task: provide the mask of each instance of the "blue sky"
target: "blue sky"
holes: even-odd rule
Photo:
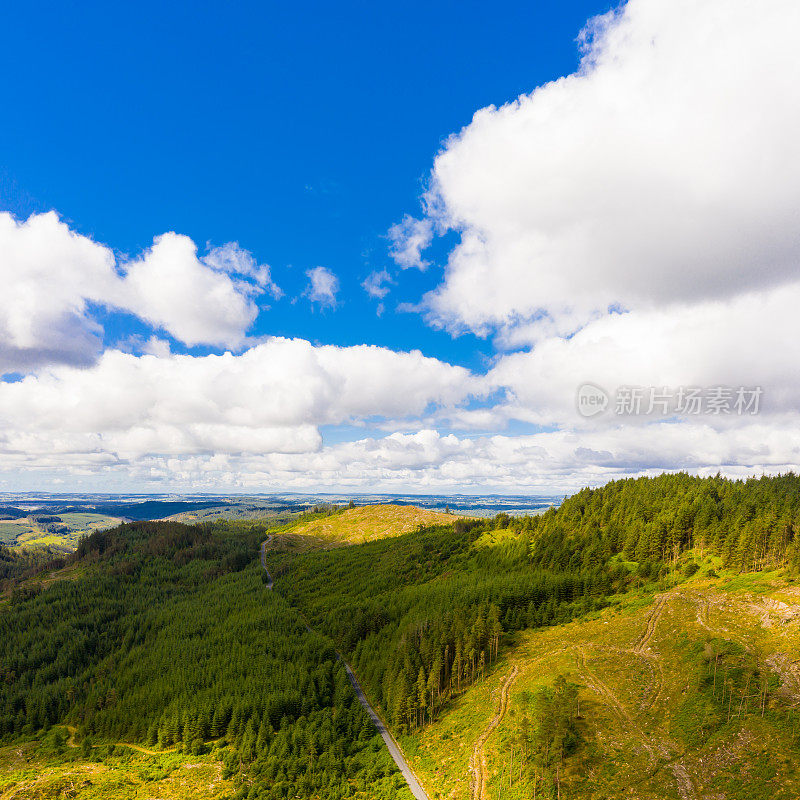
[[[334,491],[560,493],[619,477],[679,469],[742,476],[799,468],[800,347],[793,324],[800,298],[800,150],[796,0],[776,0],[760,8],[748,0],[630,0],[615,6],[601,3],[229,4],[13,4],[4,9],[0,49],[0,491]],[[691,389],[700,406],[683,402]]]
[[[500,3],[458,3],[388,5],[377,3],[216,3],[68,4],[12,4],[6,10],[0,58],[5,79],[0,94],[6,120],[0,128],[0,207],[20,217],[54,208],[76,230],[127,254],[135,254],[152,244],[153,235],[170,229],[187,235],[200,245],[236,241],[268,265],[286,296],[261,314],[252,333],[297,336],[337,344],[375,343],[398,349],[422,348],[424,353],[479,368],[492,347],[473,336],[455,338],[432,329],[415,314],[394,313],[398,302],[415,302],[440,279],[440,269],[400,274],[381,319],[360,284],[371,271],[391,267],[385,232],[405,213],[417,214],[433,157],[446,137],[468,124],[478,107],[508,102],[531,87],[575,70],[579,56],[574,40],[587,18],[609,7],[600,3]],[[308,303],[291,303],[305,288],[305,269],[323,264],[340,276],[341,302],[337,311],[315,312]],[[132,322],[111,318],[106,324],[106,340],[111,344]]]

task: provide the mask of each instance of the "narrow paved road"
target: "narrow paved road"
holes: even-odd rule
[[[369,716],[385,743],[392,757],[407,783],[410,790],[417,800],[430,800],[428,796],[417,779],[394,738],[367,700],[362,688],[353,670],[340,653],[336,652],[337,657],[343,664],[351,684],[359,701]],[[273,590],[274,585],[273,579],[266,563],[266,548],[274,536],[270,536],[261,544],[261,564],[268,577],[267,589]]]
[[[344,665],[349,679],[359,700],[371,719],[376,728],[383,739],[392,757],[405,779],[412,793],[417,800],[429,800],[428,796],[418,781],[404,757],[398,745],[379,717],[368,702],[360,685],[354,673],[348,663],[337,652],[337,655]]]

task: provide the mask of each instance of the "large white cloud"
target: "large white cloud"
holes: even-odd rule
[[[234,283],[226,272],[214,270],[197,258],[197,246],[187,237],[170,232],[156,238],[153,246],[138,260],[126,265],[126,274],[119,287],[116,305],[132,312],[156,327],[167,331],[187,345],[209,344],[235,346],[241,344],[258,311],[256,304],[251,299],[252,287]]]
[[[87,314],[87,304],[98,302],[115,291],[117,282],[111,251],[72,231],[53,214],[35,215],[25,222],[18,222],[9,214],[0,212],[0,282],[3,300],[0,304],[0,372],[51,361],[84,364],[94,359],[101,345],[101,328]]]
[[[0,281],[3,297],[0,307],[0,372],[15,370],[25,371],[49,363],[86,364],[93,362],[100,351],[103,331],[92,313],[95,305],[130,312],[188,345],[204,344],[238,346],[259,311],[252,297],[265,291],[277,292],[266,267],[256,265],[251,256],[233,244],[213,249],[205,259],[198,258],[196,247],[190,239],[170,232],[156,238],[152,247],[139,258],[120,264],[111,249],[75,232],[52,212],[19,221],[7,213],[0,213]]]
[[[700,422],[684,425],[658,424],[638,430],[632,427],[589,432],[554,431],[522,436],[461,437],[432,430],[392,434],[381,438],[367,437],[306,452],[189,452],[167,456],[145,455],[128,461],[99,451],[65,454],[56,449],[43,454],[23,453],[6,455],[0,467],[0,486],[10,490],[52,486],[53,479],[66,479],[71,486],[91,490],[101,485],[126,491],[145,489],[272,491],[302,490],[418,492],[460,491],[482,495],[488,491],[554,494],[571,491],[582,485],[598,485],[614,478],[672,470],[739,476],[766,473],[775,474],[797,468],[800,461],[800,431],[792,419],[772,426],[755,419],[731,432],[721,432]]]
[[[796,309],[800,308],[800,281],[774,289],[750,292],[730,298],[608,315],[589,323],[570,338],[550,337],[539,342],[532,350],[502,355],[487,377],[493,389],[506,391],[507,400],[501,412],[505,415],[547,425],[575,426],[585,424],[576,413],[575,400],[577,387],[586,382],[595,383],[612,395],[622,386],[666,388],[676,393],[680,387],[760,387],[764,391],[758,407],[765,416],[797,412],[800,402],[800,339],[796,335]],[[613,415],[604,415],[591,420],[591,424],[614,424]]]
[[[432,320],[457,330],[465,328],[483,332],[541,319],[539,336],[568,333],[614,306],[633,308],[727,297],[756,288],[778,285],[797,276],[800,263],[800,146],[796,132],[800,129],[800,67],[794,34],[800,24],[800,5],[793,0],[669,0],[632,0],[620,10],[592,22],[587,30],[585,54],[579,72],[544,86],[501,108],[489,107],[476,113],[471,124],[449,140],[435,162],[428,204],[438,225],[461,232],[461,244],[451,253],[443,284],[425,299]]]
[[[418,351],[398,353],[380,347],[316,347],[303,340],[271,339],[241,353],[194,357],[187,355],[137,356],[114,350],[106,351],[95,366],[84,369],[53,367],[12,383],[0,383],[0,452],[5,460],[14,454],[104,457],[112,461],[136,459],[145,456],[172,457],[195,453],[219,454],[307,452],[316,450],[322,441],[317,427],[384,417],[420,416],[430,406],[461,403],[477,385],[467,371],[424,356]]]

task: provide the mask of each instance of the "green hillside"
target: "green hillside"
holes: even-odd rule
[[[748,766],[753,778],[742,779],[741,764],[729,773],[706,766],[692,772],[674,759],[706,759],[700,744],[714,731],[722,747],[732,747],[754,718],[755,694],[760,727],[784,760],[763,791],[794,793],[793,770],[800,756],[794,747],[794,701],[776,664],[792,663],[794,639],[758,643],[754,630],[726,638],[677,611],[686,591],[701,608],[724,608],[737,588],[759,586],[765,575],[774,591],[791,591],[797,563],[798,479],[792,476],[743,483],[672,475],[620,482],[578,494],[541,516],[517,519],[500,516],[489,522],[468,521],[334,552],[274,552],[276,587],[303,611],[313,626],[331,636],[349,657],[399,736],[428,789],[442,797],[548,796],[599,797],[690,797],[713,791],[724,797],[757,796],[764,750]],[[707,696],[708,652],[729,683]],[[532,733],[538,722],[563,713],[562,730]],[[640,721],[628,706],[640,694],[649,696]],[[645,646],[665,634],[664,655],[654,655]],[[647,694],[655,672],[663,681],[657,699]],[[773,597],[746,600],[754,609],[773,602]],[[718,718],[724,701],[732,707],[721,727]],[[651,737],[658,743],[652,751],[639,745]],[[674,627],[663,632],[663,621],[674,619]],[[658,617],[649,618],[649,606],[659,609]],[[734,721],[733,699],[742,707]],[[491,748],[498,750],[492,773]],[[622,683],[627,694],[610,689]]]
[[[56,581],[43,589],[28,582],[13,592],[11,602],[0,608],[0,736],[9,744],[36,741],[31,756],[47,763],[59,755],[64,767],[53,780],[74,768],[75,759],[86,761],[135,744],[158,755],[175,748],[206,763],[209,752],[238,797],[404,797],[403,783],[359,703],[329,641],[307,631],[300,616],[276,593],[267,591],[257,555],[263,528],[192,527],[173,523],[134,523],[84,538],[67,569],[78,564],[86,571],[80,579]],[[21,781],[10,772],[0,779],[0,797],[5,787],[12,797],[36,797],[36,782]],[[56,726],[73,726],[77,748],[71,748]]]
[[[83,537],[95,531],[113,527],[121,522],[119,518],[102,514],[75,512],[66,512],[55,514],[30,514],[20,518],[0,519],[0,545],[31,548],[48,548],[65,552],[72,552]]]
[[[579,493],[542,516],[420,521],[408,507],[339,510],[272,527],[247,521],[208,524],[134,523],[89,536],[63,561],[39,566],[0,553],[0,768],[0,799],[46,797],[67,780],[75,797],[403,798],[409,791],[351,688],[336,649],[351,663],[371,701],[394,733],[430,797],[468,800],[547,798],[749,798],[800,797],[800,672],[795,663],[800,641],[800,586],[797,582],[800,482],[794,475],[744,482],[666,474],[658,478],[622,481]],[[260,544],[275,587],[269,591],[259,557]]]

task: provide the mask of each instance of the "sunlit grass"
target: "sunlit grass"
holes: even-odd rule
[[[409,750],[424,782],[443,797],[465,800],[470,796],[468,762],[473,744],[496,712],[497,687],[512,662],[520,667],[507,716],[484,745],[489,772],[488,797],[502,796],[506,800],[530,800],[532,784],[516,771],[509,777],[512,736],[536,690],[561,675],[580,685],[583,742],[564,764],[561,797],[593,799],[623,797],[662,800],[681,797],[674,769],[676,764],[690,776],[698,795],[793,800],[800,795],[800,713],[795,708],[800,698],[777,671],[781,652],[790,664],[800,646],[800,620],[787,613],[764,617],[775,601],[800,603],[800,592],[780,570],[746,575],[723,572],[719,578],[674,576],[665,590],[655,583],[612,599],[610,607],[564,625],[518,633],[498,670],[463,694],[437,721],[418,734]],[[769,688],[762,718],[759,690],[747,691],[749,664],[757,664]],[[667,597],[651,637],[638,654],[635,647],[656,609],[656,595]],[[726,647],[729,653],[714,685],[712,647]],[[622,712],[590,684],[598,680],[614,697]],[[734,690],[723,693],[722,684],[736,677]],[[696,557],[699,562],[714,567],[714,562]]]

